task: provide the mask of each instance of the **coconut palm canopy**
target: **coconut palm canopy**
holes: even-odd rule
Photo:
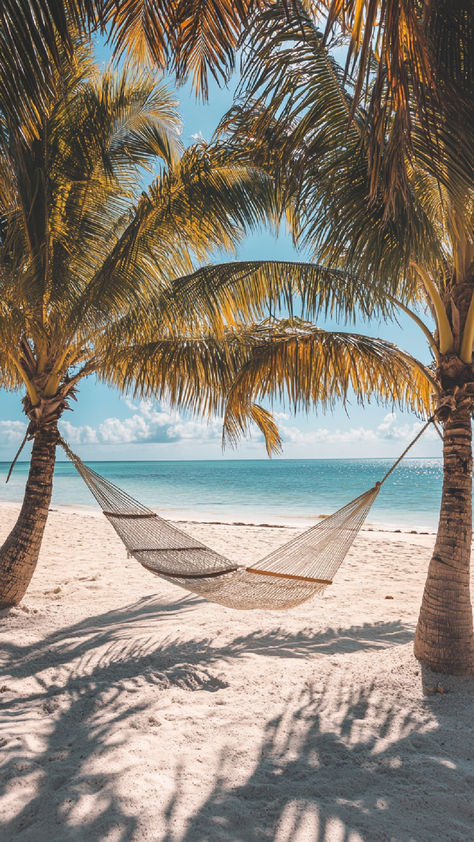
[[[27,385],[27,411],[33,408],[37,424],[47,405],[56,413],[55,405],[73,391],[79,379],[92,371],[102,371],[108,347],[117,347],[121,337],[145,338],[186,325],[188,331],[198,319],[223,319],[213,292],[222,286],[223,274],[204,277],[195,272],[196,262],[208,258],[216,246],[231,247],[248,227],[272,215],[272,188],[268,176],[218,149],[197,145],[181,153],[179,138],[180,122],[172,95],[149,74],[132,72],[96,74],[87,49],[82,47],[61,78],[62,96],[53,100],[39,139],[26,142],[20,126],[3,115],[0,140],[2,231],[2,296],[0,369],[3,382],[11,388]],[[253,287],[253,302],[257,309],[266,301],[264,269]],[[140,189],[144,171],[153,167],[161,160],[162,170],[147,189]],[[240,295],[240,314],[252,311],[249,296]]]
[[[191,75],[197,91],[207,97],[209,74],[222,82],[234,64],[234,53],[244,23],[249,17],[253,0],[220,1],[201,5],[185,0],[178,3],[173,0],[135,0],[119,3],[114,0],[7,0],[0,4],[0,65],[10,71],[0,79],[0,99],[21,116],[26,130],[34,135],[38,132],[38,116],[47,104],[56,84],[55,70],[60,69],[66,55],[70,58],[74,50],[73,30],[107,33],[116,56],[126,55],[140,62],[147,60],[163,71],[167,66],[181,82]],[[27,95],[23,101],[16,96],[18,82]]]
[[[262,166],[273,174],[292,211],[288,216],[296,243],[305,246],[314,260],[332,268],[331,284],[322,297],[309,278],[303,278],[299,289],[308,315],[313,316],[332,304],[343,308],[348,317],[365,302],[366,312],[387,314],[387,307],[398,304],[429,307],[436,319],[437,335],[433,336],[415,312],[416,321],[423,328],[436,362],[441,355],[458,350],[464,363],[470,364],[472,351],[472,316],[463,330],[471,298],[472,228],[472,146],[467,129],[462,137],[440,114],[438,140],[431,142],[413,111],[410,118],[416,146],[407,163],[409,202],[399,195],[388,218],[383,183],[373,196],[373,180],[382,180],[382,173],[371,170],[370,141],[364,133],[365,114],[355,110],[353,123],[347,129],[347,117],[354,104],[352,87],[347,85],[344,71],[325,49],[323,35],[302,9],[292,18],[276,7],[264,12],[254,30],[244,76],[235,106],[224,119],[221,128],[228,144],[237,147],[244,141]],[[463,297],[455,306],[462,309],[461,325],[451,313],[452,295]],[[444,169],[443,184],[436,176],[441,165]]]
[[[197,92],[207,97],[209,76],[223,82],[235,66],[236,50],[255,29],[262,8],[284,11],[285,16],[310,17],[324,30],[324,43],[344,43],[347,47],[346,76],[355,78],[348,118],[354,121],[356,109],[367,133],[372,175],[371,196],[384,184],[386,211],[390,212],[397,195],[409,199],[407,162],[416,145],[412,119],[413,111],[425,134],[434,141],[438,137],[438,116],[441,111],[463,138],[467,126],[462,114],[468,113],[471,90],[469,78],[472,49],[471,4],[466,1],[434,0],[428,4],[413,0],[327,0],[273,3],[260,0],[215,0],[207,5],[185,0],[87,0],[42,0],[41,4],[27,0],[8,0],[0,5],[0,63],[11,70],[0,86],[0,98],[22,114],[28,131],[36,132],[36,121],[47,91],[55,87],[51,65],[62,61],[57,39],[59,33],[64,49],[71,51],[70,25],[106,32],[116,55],[128,54],[172,71],[180,82],[191,78]],[[19,78],[28,96],[23,102],[15,96],[15,82]],[[437,178],[443,179],[444,167],[437,168]]]

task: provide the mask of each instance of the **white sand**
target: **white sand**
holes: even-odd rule
[[[466,842],[474,839],[474,797],[472,680],[437,677],[422,670],[412,655],[412,638],[433,536],[364,531],[325,596],[288,612],[238,612],[204,602],[150,575],[127,555],[104,518],[65,510],[51,513],[40,562],[23,605],[2,616],[2,674],[0,678],[1,839],[34,842],[215,842],[372,842],[376,840]],[[191,524],[188,530],[240,562],[255,560],[293,533],[287,529]],[[15,505],[0,505],[0,538],[5,536],[17,513]],[[439,681],[446,692],[426,695]]]

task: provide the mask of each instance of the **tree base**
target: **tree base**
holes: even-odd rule
[[[472,534],[472,454],[471,407],[462,401],[460,407],[452,409],[444,425],[444,444],[443,485],[439,524],[435,545],[429,567],[415,636],[414,651],[415,657],[436,672],[455,675],[469,675],[474,673],[474,641],[472,608],[470,596],[470,565]]]

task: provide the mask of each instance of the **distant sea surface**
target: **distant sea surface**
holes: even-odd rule
[[[307,525],[317,516],[331,513],[373,486],[386,472],[392,464],[392,460],[370,459],[291,460],[266,460],[111,462],[89,462],[92,468],[139,500],[170,518],[218,521]],[[368,517],[368,522],[393,526],[431,530],[435,528],[439,512],[442,476],[441,459],[414,459],[405,459],[384,485]],[[56,466],[52,506],[91,507],[97,504],[70,462],[58,462]],[[0,462],[0,501],[21,501],[28,470],[28,463],[17,464],[7,486],[4,482],[10,464]]]

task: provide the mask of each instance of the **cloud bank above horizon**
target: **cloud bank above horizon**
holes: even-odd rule
[[[62,435],[73,446],[86,446],[89,457],[108,458],[108,450],[114,459],[116,447],[123,449],[122,458],[137,458],[136,445],[152,446],[157,455],[153,456],[147,446],[145,458],[162,458],[166,450],[165,458],[180,458],[180,453],[186,453],[182,458],[209,458],[202,450],[215,450],[215,458],[219,458],[222,435],[222,418],[214,415],[208,420],[187,417],[161,404],[146,400],[135,403],[125,398],[129,414],[122,418],[111,416],[96,425],[74,425],[66,418],[61,419],[59,426]],[[284,444],[284,456],[347,457],[351,445],[360,445],[360,452],[349,452],[354,458],[367,456],[367,447],[374,448],[374,455],[383,455],[375,451],[388,442],[408,443],[424,424],[420,420],[399,423],[396,412],[388,412],[381,422],[372,428],[364,425],[345,427],[327,425],[305,430],[295,423],[288,412],[274,412]],[[236,458],[254,457],[265,456],[262,434],[256,427],[247,439],[243,440],[241,448],[226,454]],[[2,420],[0,424],[0,442],[11,447],[19,444],[26,431],[26,423],[19,420]],[[423,439],[431,445],[438,440],[436,430],[429,429]],[[133,452],[127,457],[126,452],[129,445]]]

